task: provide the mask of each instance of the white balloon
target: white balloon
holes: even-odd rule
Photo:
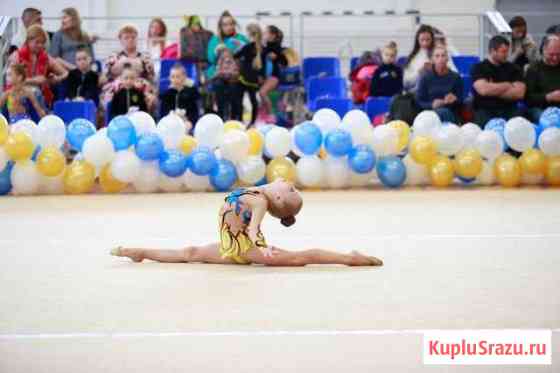
[[[23,162],[16,162],[12,170],[11,175],[11,181],[13,189],[13,193],[17,195],[29,195],[37,193],[39,189],[39,184],[41,175],[38,171],[34,162],[32,161],[27,161]]]
[[[222,119],[218,116],[214,114],[206,114],[199,119],[196,124],[194,132],[194,136],[197,140],[199,146],[204,146],[209,147],[213,149],[217,147],[221,144],[224,131],[224,124]]]
[[[525,185],[539,185],[543,183],[544,179],[544,174],[537,174],[523,173],[521,179],[521,183]]]
[[[159,180],[160,174],[159,165],[157,161],[142,161],[140,165],[140,169],[138,175],[134,181],[133,180],[133,184],[136,190],[141,193],[152,193],[157,191],[159,186]]]
[[[351,172],[346,157],[329,157],[324,161],[324,174],[325,172],[324,182],[326,186],[333,189],[337,189],[349,187],[350,182]]]
[[[560,129],[555,127],[551,127],[546,129],[540,134],[538,142],[539,148],[547,155],[551,156],[560,155]]]
[[[325,108],[319,110],[314,114],[312,118],[312,122],[318,125],[322,132],[323,136],[324,136],[330,131],[336,128],[340,124],[341,120],[340,116],[332,109]]]
[[[449,124],[441,127],[436,131],[434,138],[437,145],[438,151],[443,154],[449,156],[454,155],[461,150],[463,146],[463,142],[462,133],[460,129],[457,125],[453,124]]]
[[[12,133],[23,132],[30,136],[32,141],[36,146],[39,142],[39,132],[38,127],[32,120],[28,119],[23,119],[10,126],[10,132]]]
[[[428,168],[424,165],[420,164],[413,160],[410,154],[408,154],[403,158],[403,162],[406,168],[406,175],[405,184],[415,186],[422,185],[426,185],[430,183],[430,179],[429,172]]]
[[[42,175],[41,176],[39,184],[39,192],[43,194],[49,194],[54,195],[63,194],[64,190],[63,173],[62,174],[54,177],[49,177]]]
[[[114,159],[111,164],[111,172],[114,177],[118,180],[125,183],[131,183],[139,176],[141,163],[140,159],[131,151],[127,150],[123,150],[117,152]]]
[[[381,125],[374,128],[372,138],[371,145],[377,157],[380,157],[388,155],[394,155],[398,153],[398,147],[399,135],[398,131],[394,128],[386,125]]]
[[[136,111],[128,116],[135,128],[137,136],[139,137],[144,134],[154,132],[156,128],[156,124],[155,121],[151,115],[145,112],[141,111]]]
[[[323,179],[324,175],[323,164],[320,158],[316,156],[306,156],[299,159],[296,165],[297,178],[300,184],[306,187],[317,187],[321,186]]]
[[[3,171],[7,164],[7,163],[9,160],[10,159],[7,153],[4,148],[5,147],[0,147],[0,172]]]
[[[183,180],[185,185],[189,191],[198,192],[211,191],[212,189],[208,176],[200,176],[193,173],[188,169],[183,176]]]
[[[473,123],[467,123],[460,127],[463,140],[464,149],[465,148],[471,148],[475,146],[476,139],[478,135],[482,130],[479,126]]]
[[[412,128],[415,136],[420,136],[433,137],[438,129],[442,126],[441,120],[440,119],[436,112],[429,110],[425,110],[418,114],[414,120]]]
[[[484,130],[479,133],[475,142],[475,146],[482,156],[487,159],[492,161],[496,159],[503,151],[504,146],[503,141],[501,137],[496,131],[488,130]]]
[[[159,187],[162,191],[172,193],[176,193],[182,191],[183,187],[183,176],[175,177],[170,177],[160,172],[159,183]]]
[[[52,146],[59,148],[65,143],[66,135],[66,128],[63,120],[55,115],[47,115],[40,120],[38,126],[38,139],[39,145],[43,147]]]
[[[266,164],[261,156],[251,156],[237,165],[237,170],[239,179],[243,182],[250,185],[254,185],[264,177],[266,172]]]
[[[186,126],[183,120],[177,115],[173,113],[171,113],[166,116],[160,120],[156,129],[156,133],[160,136],[163,142],[166,149],[177,149],[186,133]]]
[[[266,153],[270,155],[273,158],[286,156],[289,152],[291,147],[291,139],[290,132],[285,128],[276,126],[267,133],[265,139],[265,147]]]
[[[374,169],[368,173],[364,174],[360,174],[352,171],[350,171],[350,182],[351,186],[356,187],[363,187],[367,186],[371,184],[372,185],[376,182],[377,178],[375,169]]]
[[[363,125],[371,125],[371,122],[367,114],[363,111],[355,109],[350,111],[346,113],[342,120],[342,123],[346,124]]]
[[[483,161],[482,169],[480,174],[476,177],[475,182],[475,183],[488,186],[495,184],[494,162],[492,161]]]
[[[355,120],[350,122],[341,122],[340,128],[344,129],[350,132],[352,137],[352,141],[353,145],[368,144],[368,145],[372,143],[374,136],[374,129],[372,125],[363,121]]]
[[[522,152],[531,148],[535,144],[536,136],[536,132],[533,124],[524,118],[522,117],[516,117],[507,121],[504,132],[504,136],[507,144],[515,151]]]
[[[243,131],[233,129],[224,134],[221,146],[220,145],[221,154],[224,158],[229,160],[235,163],[241,162],[247,158],[249,154],[249,150],[250,142],[248,135]]]
[[[83,145],[82,152],[84,159],[93,165],[97,168],[101,168],[106,164],[111,162],[115,156],[115,151],[113,143],[107,136],[100,133],[96,133],[95,135],[89,137],[85,140]]]

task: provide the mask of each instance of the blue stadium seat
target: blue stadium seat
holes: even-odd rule
[[[452,56],[452,59],[454,63],[457,68],[460,75],[470,75],[470,71],[472,66],[475,64],[480,62],[480,58],[477,56],[464,55],[462,56]]]
[[[473,84],[472,79],[470,75],[462,75],[461,78],[462,78],[463,86],[463,95],[465,99],[471,95],[472,93]]]
[[[392,98],[390,97],[369,97],[366,101],[365,106],[365,110],[369,117],[373,120],[377,115],[386,113],[389,111]]]
[[[404,68],[404,67],[408,61],[408,57],[404,56],[402,56],[398,58],[396,62],[396,65]]]
[[[333,110],[338,113],[338,115],[342,118],[348,111],[352,110],[353,106],[352,100],[347,98],[320,98],[315,101],[315,110],[319,110],[324,108],[328,108]]]
[[[165,79],[169,78],[171,68],[176,64],[174,63],[180,62],[185,68],[188,77],[194,81],[195,81],[195,84],[198,84],[197,73],[196,65],[191,62],[185,60],[167,59],[161,59],[160,75],[160,79]]]
[[[352,57],[350,61],[350,71],[353,71],[356,66],[357,66],[359,61],[359,57]]]
[[[84,118],[90,121],[95,124],[96,122],[96,107],[95,103],[91,99],[86,101],[55,101],[53,109],[54,114],[58,116],[68,125],[72,120],[79,118]]]
[[[347,90],[345,78],[335,77],[328,77],[326,78],[310,78],[306,85],[306,90],[308,107],[311,111],[315,111],[315,103],[317,99],[324,98],[347,98]]]
[[[336,77],[340,76],[340,62],[338,58],[332,57],[310,57],[303,60],[303,77],[305,81],[313,77]]]

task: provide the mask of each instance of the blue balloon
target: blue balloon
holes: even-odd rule
[[[147,133],[140,136],[135,146],[136,153],[140,159],[147,161],[159,159],[159,158],[164,150],[164,144],[160,137],[155,133]]]
[[[339,128],[333,130],[328,133],[325,139],[325,148],[327,152],[331,155],[335,157],[341,157],[347,155],[351,151],[353,146],[351,134],[348,132]]]
[[[507,148],[507,143],[505,137],[505,128],[506,120],[502,118],[494,118],[489,121],[488,121],[484,127],[484,130],[490,130],[494,131],[499,134],[502,139],[503,142],[504,152]]]
[[[96,129],[93,123],[92,124],[89,120],[80,118],[74,120],[69,124],[67,128],[66,135],[67,140],[73,149],[81,152],[85,140],[96,133]]]
[[[38,156],[41,151],[42,148],[39,144],[35,149],[32,155],[31,159],[32,161],[36,161]]]
[[[295,143],[302,153],[306,155],[313,155],[317,153],[320,149],[323,139],[321,131],[319,127],[315,124],[311,122],[305,122],[296,127],[294,135],[295,139]]]
[[[265,137],[266,137],[266,134],[275,127],[274,125],[270,124],[265,124],[267,125],[260,126],[258,129],[259,132]]]
[[[348,163],[351,169],[355,172],[360,174],[364,174],[370,172],[375,166],[376,160],[376,156],[373,150],[367,145],[358,145],[352,149],[349,155],[348,159]]]
[[[107,135],[109,139],[113,142],[116,151],[127,149],[131,146],[135,145],[137,141],[136,131],[134,126],[128,117],[121,115],[112,119],[108,126],[107,131]]]
[[[380,159],[377,163],[376,169],[379,178],[384,185],[388,187],[395,188],[401,186],[404,182],[406,178],[406,168],[404,164],[400,158],[396,156],[387,156]]]
[[[261,186],[267,184],[267,180],[265,175],[263,178],[255,183],[255,186]]]
[[[459,176],[457,176],[458,179],[465,184],[469,184],[475,181],[477,179],[475,178],[467,178]]]
[[[11,190],[12,189],[11,178],[11,172],[14,165],[14,163],[10,161],[6,165],[3,170],[0,171],[0,196],[8,194]]]
[[[545,109],[541,115],[539,119],[539,124],[542,125],[543,129],[545,129],[551,127],[556,127],[560,128],[560,108],[556,107],[550,107],[546,109]]]
[[[194,174],[201,176],[209,175],[212,170],[216,167],[217,162],[216,158],[214,154],[209,148],[203,147],[198,147],[191,153],[188,159],[188,166]]]
[[[161,172],[170,177],[177,177],[181,175],[186,171],[187,167],[187,158],[181,151],[175,150],[170,150],[163,152],[159,159],[159,165]]]
[[[237,172],[235,166],[231,161],[225,159],[221,159],[217,161],[217,165],[210,174],[210,183],[216,190],[221,192],[229,190],[233,186],[236,181],[238,177]]]

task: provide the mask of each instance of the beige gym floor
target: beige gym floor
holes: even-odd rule
[[[289,230],[267,217],[263,229],[269,243],[288,249],[320,247],[345,251],[359,249],[385,260],[382,268],[348,268],[340,266],[312,266],[301,268],[277,268],[191,264],[136,263],[107,255],[114,245],[177,248],[189,243],[206,243],[217,239],[217,212],[224,194],[185,194],[0,197],[0,373],[38,372],[260,372],[560,372],[560,190],[532,188],[509,190],[499,189],[421,189],[324,192],[304,192],[304,208],[297,224]],[[521,329],[553,329],[552,366],[422,366],[422,333],[423,329]]]

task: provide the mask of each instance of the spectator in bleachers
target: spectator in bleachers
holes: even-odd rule
[[[404,73],[403,82],[404,88],[408,91],[415,91],[421,74],[422,73],[431,69],[431,65],[429,56],[434,46],[434,34],[431,26],[427,25],[421,25],[416,33],[415,38],[414,46],[412,51],[409,55],[406,63],[404,67]]]
[[[148,110],[145,96],[143,91],[135,86],[135,84],[138,78],[137,70],[128,64],[123,67],[121,74],[122,85],[120,89],[116,91],[111,102],[110,113],[110,118],[113,118],[118,115],[124,115],[136,111],[146,111]]]
[[[147,39],[147,51],[151,58],[154,65],[155,74],[159,76],[159,72],[161,63],[162,54],[166,46],[167,31],[167,27],[165,23],[162,18],[158,17],[152,19],[149,25]]]
[[[138,50],[138,31],[134,26],[128,25],[119,30],[118,37],[123,49],[119,52],[109,56],[106,63],[107,81],[102,90],[102,101],[104,105],[111,101],[114,93],[120,89],[121,82],[120,77],[126,64],[136,71],[136,77],[135,87],[143,91],[150,112],[154,109],[156,100],[154,84],[155,75],[154,66],[149,55]]]
[[[507,119],[524,114],[517,108],[517,101],[524,99],[526,88],[521,69],[516,65],[508,61],[510,43],[504,36],[499,35],[492,37],[489,43],[489,55],[487,59],[473,66],[471,73],[473,84],[474,99],[473,106],[475,114],[474,118],[474,122],[482,127],[491,119],[498,117]]]
[[[43,26],[42,13],[39,9],[30,7],[24,9],[21,16],[21,20],[23,27],[20,26],[17,33],[12,40],[12,48],[16,50],[22,47],[26,40],[27,36],[27,29],[32,26],[35,25]],[[50,41],[53,36],[53,32],[47,32],[47,37],[46,48],[49,48]],[[10,55],[11,53],[14,51],[10,51]]]
[[[207,55],[209,66],[207,73],[208,79],[212,79],[216,73],[216,71],[218,60],[218,53],[223,47],[227,48],[234,54],[250,41],[244,35],[237,32],[238,25],[236,21],[228,11],[224,11],[220,17],[218,23],[218,31],[217,35],[213,35],[210,40],[208,46]]]
[[[542,56],[543,55],[543,51],[545,40],[546,42],[546,37],[552,35],[560,36],[560,24],[555,24],[557,25],[552,25],[547,28],[545,32],[545,36],[542,39],[541,44],[539,50],[540,55]]]
[[[15,123],[20,120],[30,118],[28,111],[28,101],[40,117],[42,117],[46,115],[45,111],[38,101],[35,95],[31,89],[25,85],[26,77],[26,69],[24,65],[20,64],[13,64],[8,68],[7,76],[10,86],[4,93],[0,95],[0,108],[3,108],[5,104],[7,107],[10,123]]]
[[[242,100],[243,88],[239,81],[240,73],[238,64],[229,48],[223,46],[218,49],[216,70],[212,81],[215,91],[218,110],[218,115],[225,121],[230,120],[236,120],[240,121],[242,118]]]
[[[47,107],[51,107],[54,97],[50,84],[58,84],[66,78],[68,73],[55,59],[48,55],[45,46],[48,38],[47,34],[40,25],[36,24],[31,26],[27,29],[26,43],[10,56],[10,64],[15,63],[24,65],[26,69],[26,77],[25,84],[34,87],[34,92],[43,106],[44,103]]]
[[[92,70],[92,58],[88,48],[78,48],[75,54],[76,61],[75,62],[76,68],[70,71],[67,79],[66,80],[66,99],[75,100],[91,100],[95,102],[96,106],[99,104],[100,84],[99,74],[95,71]]]
[[[67,8],[62,11],[61,28],[54,35],[49,50],[49,54],[53,57],[68,71],[75,69],[76,53],[79,48],[87,48],[89,53],[94,59],[93,43],[94,39],[81,29],[81,19],[78,11],[74,8]]]
[[[459,74],[449,69],[448,64],[449,57],[446,49],[443,45],[438,45],[433,49],[431,59],[432,69],[424,74],[420,79],[416,96],[417,103],[423,110],[434,110],[443,122],[448,122],[457,123],[457,113],[463,101],[463,84]]]
[[[184,119],[189,129],[198,121],[199,114],[198,103],[200,96],[198,90],[195,85],[193,80],[188,78],[184,67],[181,63],[177,63],[171,68],[170,75],[170,86],[168,90],[160,94],[160,113],[162,117],[173,111]]]
[[[213,34],[212,32],[203,28],[201,22],[200,17],[196,15],[192,15],[185,18],[186,22],[186,26],[180,29],[180,58],[195,63],[197,66],[197,72],[199,77],[203,77],[203,72],[208,68],[208,46]]]
[[[523,70],[525,66],[538,60],[538,49],[532,37],[527,32],[527,24],[524,18],[520,16],[516,16],[510,20],[509,25],[512,29],[511,48],[511,53],[508,60],[518,66]]]
[[[349,75],[349,79],[351,82],[351,90],[353,102],[357,104],[363,104],[370,95],[370,89],[373,76],[376,71],[382,62],[379,50],[374,51],[376,52],[366,51],[361,55]]]
[[[550,106],[560,106],[560,37],[555,35],[550,35],[545,38],[543,48],[543,60],[532,63],[527,71],[525,80],[527,87],[526,101],[529,107],[529,113],[534,123],[538,121],[543,110]]]
[[[383,47],[382,52],[382,60],[383,62],[374,73],[371,81],[370,92],[370,96],[375,97],[390,97],[402,93],[403,87],[403,69],[395,64],[397,57],[397,47],[396,42],[392,41]]]

